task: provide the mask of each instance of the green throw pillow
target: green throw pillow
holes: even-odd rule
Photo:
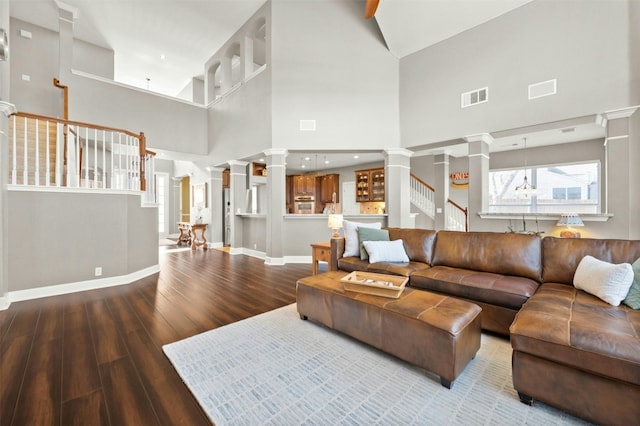
[[[358,237],[360,248],[360,256],[361,260],[368,260],[369,258],[368,254],[366,250],[363,245],[363,241],[389,241],[389,234],[387,230],[377,229],[362,227],[357,228]]]
[[[632,268],[634,273],[634,277],[633,282],[627,295],[623,302],[625,304],[633,309],[640,310],[640,257],[632,264]]]

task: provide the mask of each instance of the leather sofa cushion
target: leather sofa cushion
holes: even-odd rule
[[[432,266],[444,265],[456,268],[513,276],[525,277],[540,282],[542,273],[542,247],[540,237],[526,234],[483,232],[472,232],[438,231],[434,251]]]
[[[413,273],[410,279],[410,286],[460,297],[466,299],[479,301],[494,305],[517,310],[535,293],[539,285],[536,281],[529,278],[503,275],[494,273],[482,272],[445,266],[433,266],[433,267]]]
[[[392,240],[402,239],[407,255],[411,261],[426,263],[431,266],[435,239],[437,232],[434,230],[399,228],[386,228],[389,233],[389,239]]]
[[[429,268],[428,264],[420,262],[394,263],[387,262],[371,263],[367,260],[362,260],[358,257],[343,257],[338,260],[338,269],[344,271],[350,272],[355,271],[361,271],[379,273],[383,273],[408,277],[416,271]]]
[[[633,264],[640,256],[640,240],[591,239],[585,238],[574,239],[568,238],[545,237],[542,241],[543,252],[542,267],[542,281],[548,283],[559,283],[573,285],[573,278],[578,265],[584,256],[590,255],[600,260],[615,264],[626,263]]]
[[[564,284],[549,283],[543,284],[518,313],[510,328],[511,342],[514,351],[519,351],[606,377],[610,377],[640,386],[640,311],[635,311],[623,305],[614,307],[592,295]]]

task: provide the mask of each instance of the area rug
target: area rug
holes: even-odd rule
[[[423,425],[462,424],[520,425],[587,424],[575,417],[538,402],[531,406],[520,403],[512,384],[511,371],[511,348],[508,340],[483,334],[481,348],[450,390],[441,385],[438,377],[343,335],[309,321],[300,320],[294,304],[206,332],[163,347],[165,353],[211,420],[217,425],[333,425],[340,424]]]

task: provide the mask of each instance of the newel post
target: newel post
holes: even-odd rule
[[[139,147],[140,159],[139,163],[140,171],[140,191],[146,191],[145,163],[146,155],[146,138],[144,132],[140,132],[139,139]]]

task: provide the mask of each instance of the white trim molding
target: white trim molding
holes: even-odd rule
[[[90,280],[72,283],[63,284],[13,291],[8,293],[8,298],[9,302],[14,302],[46,297],[66,294],[115,286],[129,284],[135,281],[156,273],[160,272],[160,268],[158,264],[129,274],[114,277],[110,277],[94,280]],[[2,305],[0,300],[0,310]]]
[[[464,140],[469,143],[481,141],[486,143],[489,144],[493,143],[495,139],[494,139],[492,135],[488,133],[477,133],[479,134],[468,135],[463,137]]]

